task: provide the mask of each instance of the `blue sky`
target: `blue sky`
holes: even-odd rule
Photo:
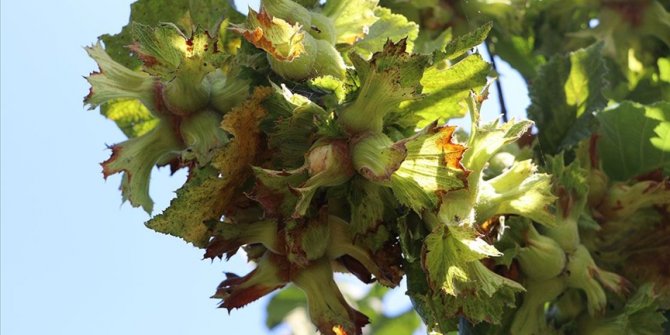
[[[1,47],[0,150],[1,156],[0,269],[0,333],[9,335],[38,334],[158,334],[167,335],[190,334],[264,334],[265,299],[230,314],[216,308],[216,300],[209,299],[225,272],[247,273],[251,267],[238,256],[230,263],[202,261],[202,252],[174,238],[152,232],[144,227],[143,222],[149,217],[142,210],[121,204],[118,175],[103,181],[99,163],[110,156],[105,145],[123,141],[124,137],[114,124],[93,111],[83,109],[82,100],[89,88],[82,76],[97,68],[81,47],[94,43],[100,34],[117,32],[127,23],[130,0],[96,0],[26,1],[3,1],[1,5]],[[156,203],[156,213],[165,208],[185,177],[183,173],[170,177],[167,169],[154,171],[151,193]],[[505,86],[509,92],[508,107],[521,116],[527,104],[525,88],[519,77],[502,68]],[[492,98],[485,113],[489,119],[496,116],[497,102]],[[400,290],[393,301],[402,301]]]

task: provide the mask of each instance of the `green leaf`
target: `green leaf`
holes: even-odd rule
[[[391,184],[394,194],[401,203],[411,208],[419,214],[423,208],[433,208],[438,202],[440,194],[466,186],[467,172],[461,163],[462,157],[467,148],[454,142],[452,137],[456,127],[449,126],[439,127],[431,125],[416,136],[406,141],[407,156],[392,177]]]
[[[237,23],[241,22],[243,15],[236,10],[234,2],[231,0],[189,0],[189,12],[193,25],[209,32],[212,37],[218,31],[218,27],[225,18],[233,23]]]
[[[391,176],[391,182],[390,184],[394,195],[400,203],[417,213],[421,213],[426,208],[433,208],[438,204],[438,199],[436,195],[430,194],[422,189],[417,183],[408,178],[403,178],[395,174]]]
[[[490,44],[490,52],[500,57],[506,61],[515,69],[520,72],[527,81],[535,78],[539,66],[546,62],[545,56],[535,54],[535,40],[534,36],[523,36],[508,32],[494,32],[492,39],[494,43]]]
[[[659,79],[667,83],[670,83],[670,58],[659,58],[657,62],[657,63],[659,70]]]
[[[369,291],[361,298],[356,300],[357,306],[361,312],[370,318],[372,325],[378,320],[382,319],[384,316],[381,312],[379,302],[383,300],[385,295],[390,292],[389,288],[383,286],[378,283],[371,284],[371,286]],[[347,292],[345,289],[345,295]]]
[[[415,45],[414,52],[421,54],[431,55],[435,52],[439,52],[443,51],[449,42],[453,40],[452,29],[448,28],[441,32],[437,37],[433,38],[429,32],[424,31],[420,31],[416,40],[415,41]]]
[[[474,229],[470,230],[441,226],[426,237],[425,244],[425,255],[423,259],[423,266],[428,275],[429,283],[434,292],[441,295],[446,307],[447,316],[455,317],[462,313],[465,317],[474,322],[485,321],[499,324],[503,311],[506,306],[513,306],[515,293],[523,290],[522,286],[511,280],[495,273],[484,266],[479,260],[488,256],[500,255],[496,249],[477,237]]]
[[[485,41],[493,25],[491,21],[485,24],[472,31],[454,39],[447,44],[445,48],[443,57],[450,60],[457,58]]]
[[[377,335],[413,334],[421,324],[421,321],[416,312],[412,309],[411,309],[397,316],[393,317],[383,316],[379,319],[371,323],[371,333]]]
[[[638,289],[634,296],[627,301],[622,314],[616,317],[618,326],[626,324],[618,329],[625,329],[624,333],[629,334],[648,334],[661,333],[663,330],[663,324],[668,321],[663,315],[658,305],[658,296],[652,284],[645,284]],[[627,319],[625,323],[622,319]]]
[[[366,28],[372,25],[378,19],[375,15],[374,9],[377,7],[378,0],[331,0],[326,2],[322,13],[332,19],[334,24],[337,35],[336,43],[354,44],[359,39],[364,37]]]
[[[423,265],[427,272],[430,285],[434,290],[443,290],[445,293],[456,296],[462,293],[467,283],[476,279],[475,277],[469,275],[470,267],[468,264],[491,255],[496,255],[495,250],[480,252],[480,250],[472,250],[469,245],[462,242],[452,234],[446,226],[440,226],[438,229],[430,233],[425,240],[425,257],[423,261]],[[478,241],[473,245],[483,245],[487,243],[477,237],[473,228],[467,242]],[[495,287],[489,285],[487,288],[489,294],[495,292]]]
[[[408,294],[416,311],[421,317],[428,330],[428,334],[433,335],[459,335],[459,322],[458,318],[450,314],[449,310],[448,302],[444,294],[430,292],[426,294],[419,294],[409,291]]]
[[[441,123],[448,119],[464,116],[467,110],[465,101],[469,96],[471,91],[479,92],[486,83],[487,77],[490,71],[490,65],[482,59],[481,55],[475,54],[467,57],[461,61],[450,67],[446,67],[442,64],[436,64],[426,69],[420,81],[423,87],[422,94],[424,98],[404,104],[401,112],[414,120],[417,127],[422,127],[436,120]]]
[[[599,140],[598,146],[603,168],[612,179],[623,180],[658,169],[664,170],[666,174],[670,174],[670,102],[660,102],[653,105],[643,105],[627,101],[606,109],[598,116],[602,136]]]
[[[139,100],[133,99],[119,99],[117,100],[111,100],[101,106],[100,113],[117,124],[117,125],[128,138],[132,138],[143,135],[155,127],[159,122]]]
[[[602,44],[596,44],[587,48],[576,51],[565,56],[555,56],[545,65],[540,68],[538,76],[529,87],[531,99],[531,105],[528,110],[529,117],[535,121],[539,132],[540,149],[546,154],[554,154],[564,149],[569,148],[590,135],[595,114],[606,106],[607,101],[602,92],[606,85],[605,79],[606,69],[602,53]]]
[[[283,289],[271,298],[266,308],[266,326],[270,329],[274,328],[284,321],[284,320],[294,309],[307,306],[306,298],[303,292],[298,288],[292,285]]]
[[[393,14],[388,8],[377,7],[374,14],[380,18],[373,25],[369,27],[369,30],[365,37],[354,44],[354,50],[367,59],[371,57],[373,53],[381,51],[388,40],[396,43],[403,39],[407,39],[407,45],[406,52],[411,53],[414,45],[414,40],[418,37],[419,27],[416,23],[409,21],[403,16],[399,14]]]

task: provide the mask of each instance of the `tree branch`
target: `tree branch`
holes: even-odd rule
[[[501,112],[503,121],[506,122],[508,121],[508,113],[503,95],[501,82],[500,78],[500,74],[498,71],[495,59],[495,55],[491,51],[490,45],[490,41],[487,40],[484,44],[486,48],[489,55],[492,66],[498,77],[495,82],[496,89],[498,94]]]

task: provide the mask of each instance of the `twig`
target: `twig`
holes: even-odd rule
[[[484,44],[486,48],[489,55],[492,66],[494,70],[498,76],[495,81],[496,89],[498,93],[499,100],[502,117],[503,122],[508,122],[508,113],[503,95],[500,74],[497,69],[497,67],[494,54],[491,51],[489,44],[490,42],[487,40]]]

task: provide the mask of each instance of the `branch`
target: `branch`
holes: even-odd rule
[[[501,82],[500,78],[500,74],[498,71],[495,59],[495,55],[491,52],[490,43],[488,39],[484,44],[486,48],[489,55],[492,66],[494,70],[498,75],[498,78],[496,78],[495,84],[499,99],[500,107],[503,121],[506,122],[508,121],[508,114],[503,94]]]

